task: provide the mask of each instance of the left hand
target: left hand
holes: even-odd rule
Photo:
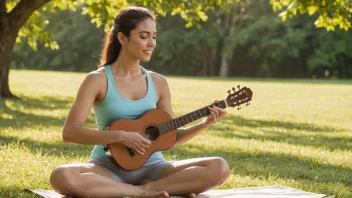
[[[210,112],[212,114],[205,119],[203,121],[204,124],[210,126],[216,123],[220,122],[227,112],[227,111],[221,108],[219,108],[213,105],[209,106],[208,108]],[[216,100],[215,103],[217,102]]]

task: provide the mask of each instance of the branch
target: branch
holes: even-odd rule
[[[45,4],[51,1],[52,0],[21,0],[9,14],[9,19],[11,22],[11,26],[12,31],[18,31],[29,18],[33,13],[33,12],[41,7]]]

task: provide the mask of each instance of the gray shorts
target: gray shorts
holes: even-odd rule
[[[136,170],[131,171],[123,169],[114,163],[108,158],[101,158],[97,159],[93,159],[88,162],[99,166],[103,168],[115,181],[136,185],[140,185],[143,180],[149,180],[154,181],[158,179],[159,179],[160,175],[171,163],[172,162],[168,162],[163,159],[159,159],[157,162],[150,165],[146,165]]]

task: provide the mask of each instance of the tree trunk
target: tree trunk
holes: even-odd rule
[[[227,58],[225,58],[227,57],[223,55],[221,58],[221,62],[219,74],[220,77],[226,77],[228,76],[229,66],[229,62]]]
[[[243,8],[240,4],[236,4],[231,8],[230,13],[224,16],[222,21],[222,25],[224,30],[223,41],[223,45],[221,49],[221,60],[219,72],[219,76],[222,77],[228,77],[229,75],[229,71],[233,54],[235,47],[233,43],[232,45],[229,41],[232,33],[235,28],[240,28],[243,18],[247,12],[248,9],[242,10],[247,5],[243,5],[244,7]]]
[[[207,76],[208,72],[209,62],[208,63],[209,52],[208,54],[209,50],[209,46],[206,44],[204,44],[203,47],[203,58],[204,56],[203,61],[202,76]]]
[[[225,31],[224,30],[223,41],[223,46],[221,50],[221,59],[219,72],[219,76],[222,77],[227,77],[228,75],[228,70],[229,66],[227,58],[227,54],[226,47],[228,45],[226,42],[230,33],[231,26],[231,20],[233,13],[233,9],[230,10],[232,11],[228,14],[226,14],[223,18],[222,24]]]
[[[11,56],[15,41],[16,37],[17,36],[5,35],[0,34],[0,98],[11,98],[15,97],[11,92],[9,88],[9,69],[11,61]]]
[[[11,62],[11,57],[12,53],[15,43],[17,37],[20,29],[25,23],[33,13],[34,11],[38,9],[42,6],[51,0],[23,0],[19,1],[13,9],[8,14],[5,0],[0,0],[0,98],[11,98],[15,97],[11,92],[9,88],[9,70]]]

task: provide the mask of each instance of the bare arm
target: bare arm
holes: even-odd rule
[[[79,89],[75,101],[71,107],[65,122],[63,130],[63,141],[66,143],[70,143],[90,145],[101,144],[106,144],[120,141],[120,132],[116,131],[104,131],[97,133],[99,131],[85,128],[83,126],[86,121],[90,111],[99,93],[99,87],[104,86],[101,82],[106,82],[104,74],[105,73],[93,72],[86,76]]]
[[[208,128],[215,123],[220,121],[222,117],[226,114],[226,111],[223,109],[215,107],[214,108],[210,107],[209,108],[211,114],[212,115],[204,119],[200,122],[194,125],[190,126],[186,128],[178,128],[177,131],[177,138],[176,142],[174,146],[177,146],[183,144],[197,135]],[[157,84],[157,88],[159,96],[159,100],[157,106],[159,108],[169,113],[169,114],[173,119],[173,113],[171,105],[171,96],[169,87],[167,81],[163,76],[159,75],[154,78]]]
[[[139,154],[143,155],[146,149],[150,146],[151,142],[139,134],[135,132],[128,132],[120,130],[110,131],[101,131],[88,129],[83,127],[84,124],[94,103],[97,103],[98,98],[102,99],[105,95],[107,89],[105,73],[93,72],[88,74],[82,83],[78,91],[77,96],[70,110],[63,128],[63,141],[66,143],[70,143],[90,145],[102,144],[121,143],[134,150]]]

